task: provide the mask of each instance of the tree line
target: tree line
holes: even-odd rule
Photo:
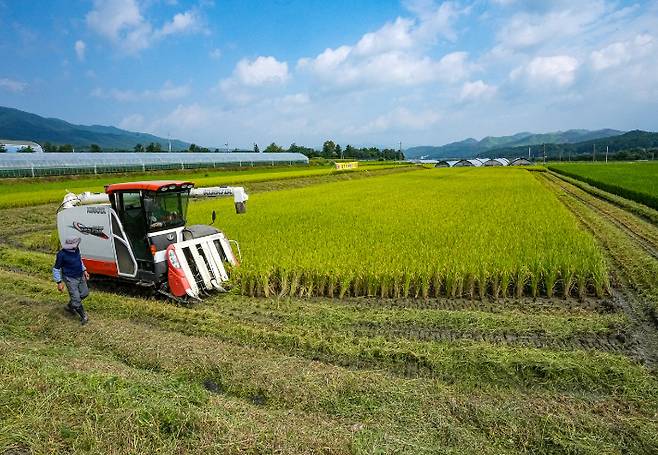
[[[268,153],[281,153],[285,152],[302,154],[310,158],[319,157],[329,159],[388,160],[404,160],[404,153],[400,150],[396,150],[388,148],[380,149],[376,147],[364,147],[358,148],[348,144],[344,148],[330,139],[324,142],[321,150],[299,145],[292,143],[287,149],[273,142],[262,151]],[[162,144],[153,142],[146,145],[139,143],[134,146],[132,151],[138,153],[153,153],[164,152]],[[70,153],[75,151],[73,145],[69,144],[56,145],[45,141],[42,146],[44,152],[51,152]],[[191,143],[186,151],[193,153],[216,153],[225,152],[215,148],[214,150]],[[91,152],[104,152],[98,144],[92,144],[79,149]],[[261,153],[258,145],[254,144],[253,153]],[[247,151],[235,149],[231,152],[245,152]],[[34,151],[30,149],[24,151]]]
[[[338,144],[331,140],[327,140],[320,151],[304,146],[298,146],[293,142],[287,150],[273,142],[263,151],[269,153],[279,153],[286,152],[303,154],[309,158],[319,157],[329,159],[349,159],[372,160],[405,160],[403,151],[386,148],[382,149],[375,147],[368,147],[356,148],[349,144],[343,148]],[[259,152],[258,146],[255,143],[254,151]]]

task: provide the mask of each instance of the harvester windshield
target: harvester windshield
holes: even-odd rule
[[[155,193],[152,196],[148,195],[144,196],[146,219],[149,226],[149,230],[157,230],[168,229],[183,226],[185,226],[189,195],[189,190],[181,192]]]

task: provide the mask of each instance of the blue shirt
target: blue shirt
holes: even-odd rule
[[[61,249],[57,254],[55,264],[53,268],[53,279],[57,282],[62,281],[62,275],[65,277],[77,278],[81,277],[86,269],[81,259],[80,250],[77,248],[73,250],[69,250]]]

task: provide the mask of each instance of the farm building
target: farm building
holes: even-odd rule
[[[17,152],[22,149],[31,148],[35,152],[39,153],[43,153],[43,149],[38,143],[30,141],[20,140],[10,140],[0,139],[0,144],[8,153]]]
[[[491,166],[507,166],[511,163],[505,158],[496,158],[494,159],[490,159],[484,162],[483,165],[488,167]]]
[[[478,159],[462,159],[457,162],[452,166],[454,167],[480,167],[484,164]]]
[[[511,166],[527,166],[532,164],[528,159],[519,157],[513,160],[508,164]]]
[[[435,165],[436,168],[443,168],[452,167],[459,161],[455,160],[440,160],[442,161],[438,161]]]
[[[158,170],[181,170],[199,168],[243,167],[286,165],[306,165],[309,161],[305,155],[297,153],[144,153],[129,153],[0,153],[0,177],[31,177],[53,175],[69,175]]]

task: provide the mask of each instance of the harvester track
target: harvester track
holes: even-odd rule
[[[637,348],[641,358],[651,368],[658,368],[658,284],[636,275],[638,270],[650,263],[658,264],[658,227],[642,218],[609,201],[593,195],[565,180],[557,173],[539,173],[546,186],[557,192],[563,192],[565,205],[595,237],[606,251],[612,267],[611,273],[614,285],[610,290],[611,298],[615,306],[623,311],[630,319],[633,327],[631,334],[638,343]],[[640,256],[642,251],[646,256],[644,262],[634,254],[629,256],[623,249],[633,246]],[[600,228],[617,230],[627,242],[601,231]],[[600,220],[604,224],[597,224],[596,218]],[[605,228],[605,222],[609,227]]]
[[[639,232],[622,219],[616,217],[609,211],[602,209],[599,205],[592,202],[590,198],[594,199],[602,205],[618,210],[622,209],[602,199],[600,199],[568,183],[561,178],[559,174],[550,172],[551,177],[547,177],[567,194],[581,202],[621,230],[630,237],[650,255],[658,261],[658,248],[656,241]]]

